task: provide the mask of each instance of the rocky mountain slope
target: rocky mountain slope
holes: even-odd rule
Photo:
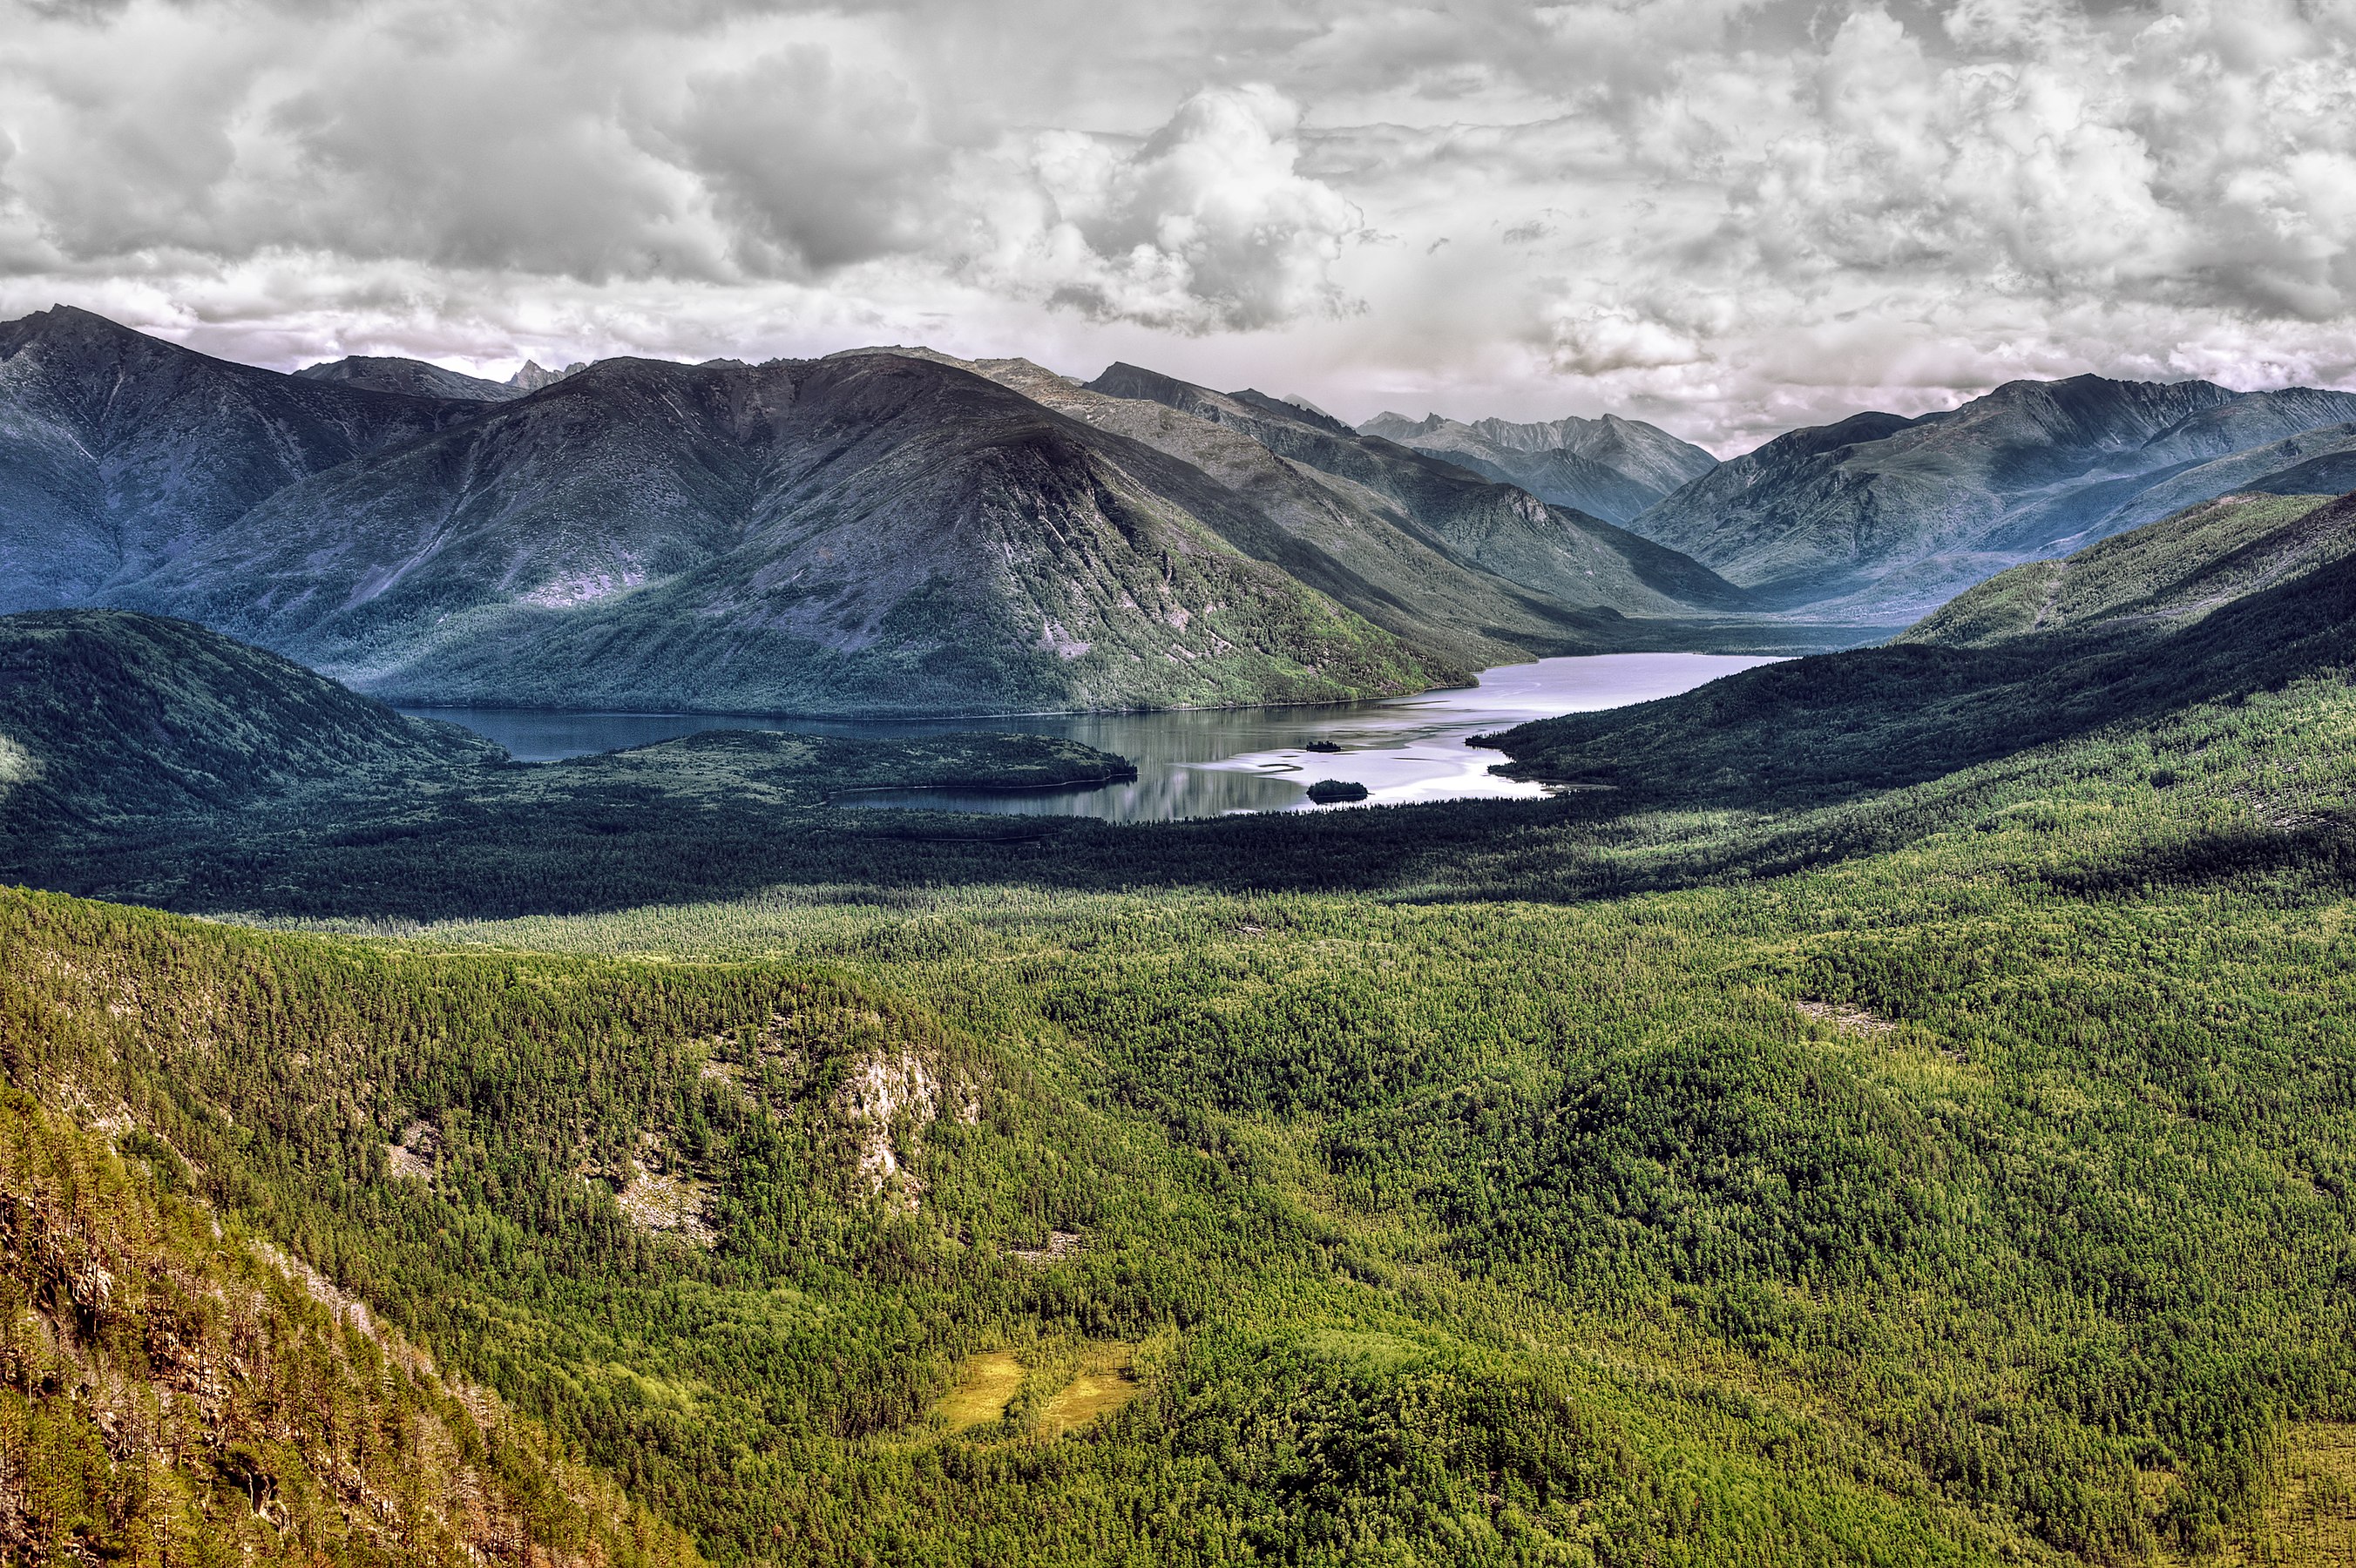
[[[1737,613],[1751,607],[1749,596],[1687,557],[1590,516],[1542,503],[1524,490],[1488,480],[1451,463],[1356,432],[1299,406],[1248,390],[1225,395],[1134,366],[1116,364],[1086,388],[1114,398],[1153,402],[1239,432],[1344,495],[1390,508],[1394,516],[1447,552],[1506,581],[1571,603],[1629,607],[1641,613],[1705,611]]]
[[[1271,542],[1256,548],[1292,574],[1418,645],[1461,649],[1465,659],[1481,663],[1510,661],[1522,650],[1549,653],[1630,645],[1661,634],[1622,615],[1689,613],[1695,605],[1643,580],[1616,552],[1599,550],[1562,598],[1526,588],[1471,560],[1393,496],[1275,452],[1253,432],[1273,432],[1280,442],[1292,429],[1286,421],[1266,421],[1242,404],[1190,388],[1206,405],[1226,404],[1226,420],[1184,411],[1157,399],[1109,395],[1021,359],[975,362],[969,368],[1082,422],[1141,442],[1199,470],[1269,522]],[[1569,547],[1592,541],[1587,534],[1565,535]],[[1526,509],[1526,497],[1507,503]]]
[[[479,406],[294,377],[219,360],[138,334],[90,313],[61,306],[0,325],[0,612],[104,602],[122,586],[227,529],[263,499],[301,478],[362,455],[390,449],[473,417]]]
[[[1717,465],[1713,455],[1648,424],[1607,414],[1600,420],[1571,418],[1523,424],[1493,418],[1466,423],[1430,414],[1418,421],[1387,411],[1357,427],[1359,432],[1435,455],[1500,482],[1519,485],[1547,502],[1580,510],[1616,524],[1624,524]]]
[[[982,378],[922,358],[881,355],[755,368],[608,360],[436,437],[286,486],[230,532],[123,592],[125,603],[199,619],[377,694],[429,700],[812,712],[955,711],[1322,700],[1415,689],[1462,670],[1412,648],[1223,537],[1260,526],[1184,465],[1063,418]]]
[[[529,1564],[536,1568],[695,1568],[695,1547],[484,1391],[449,1376],[366,1307],[188,1192],[195,1172],[169,1138],[170,1111],[99,1090],[74,1051],[99,1032],[10,979],[0,983],[0,1026],[10,1081],[0,1093],[0,1554],[16,1563],[300,1562],[323,1563]],[[134,987],[113,990],[115,1013],[137,1011]],[[10,951],[26,951],[16,925]]]
[[[1922,613],[1967,586],[2022,560],[2055,555],[2143,519],[2134,498],[2218,459],[2356,418],[2356,395],[2304,389],[2241,394],[2204,382],[2129,384],[2090,376],[2060,382],[2013,382],[1950,412],[1911,419],[1876,412],[1783,436],[1701,476],[1644,514],[1633,526],[1782,603],[1852,613]],[[2247,471],[2225,468],[2168,493],[2171,508],[2253,485]]]

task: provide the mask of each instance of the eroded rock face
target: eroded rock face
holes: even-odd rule
[[[921,1179],[903,1166],[894,1135],[905,1126],[913,1136],[937,1119],[942,1094],[937,1076],[914,1052],[904,1051],[872,1053],[857,1062],[835,1093],[836,1106],[857,1133],[857,1173],[873,1194],[895,1191],[907,1208],[914,1211],[923,1189]]]
[[[1086,1249],[1086,1237],[1078,1232],[1051,1229],[1044,1246],[1037,1248],[1013,1248],[1009,1250],[1010,1256],[1033,1266],[1044,1266],[1077,1254]]]
[[[774,1013],[760,1030],[712,1039],[698,1072],[701,1080],[752,1111],[819,1129],[836,1151],[850,1191],[916,1211],[926,1189],[916,1168],[925,1132],[941,1122],[975,1127],[984,1120],[983,1086],[969,1068],[954,1068],[936,1049],[907,1040],[903,1025],[869,1007],[822,1002]]]
[[[636,1145],[621,1161],[605,1165],[585,1164],[579,1174],[585,1182],[603,1185],[611,1191],[617,1210],[631,1225],[650,1234],[666,1235],[701,1246],[716,1245],[719,1233],[708,1212],[712,1183],[659,1131],[648,1129],[638,1133]]]
[[[403,1129],[398,1140],[387,1147],[387,1167],[390,1173],[398,1177],[430,1182],[438,1169],[442,1149],[442,1142],[438,1129],[429,1121],[419,1119],[412,1122]]]
[[[640,1134],[639,1147],[627,1162],[626,1170],[616,1173],[616,1205],[633,1224],[650,1232],[672,1235],[699,1245],[712,1246],[718,1236],[705,1211],[711,1185],[670,1148],[660,1134],[650,1131]]]

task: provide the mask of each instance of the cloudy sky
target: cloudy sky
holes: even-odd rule
[[[1308,395],[1341,415],[1635,413],[1726,452],[1866,406],[1919,412],[2018,376],[2210,377],[2237,386],[2356,383],[2356,0],[1587,0],[1421,5],[1287,0],[922,0],[824,6],[703,0],[0,0],[0,316],[67,300],[225,356],[285,368],[348,352],[400,352],[489,372],[617,353],[760,358],[886,341],[1032,358],[1084,376],[1125,357],[1211,383]]]

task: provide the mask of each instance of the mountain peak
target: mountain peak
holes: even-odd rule
[[[1296,421],[1336,435],[1354,438],[1356,433],[1349,425],[1299,400],[1273,397],[1253,389],[1246,389],[1226,394],[1234,401],[1280,418]]]
[[[112,335],[142,336],[135,329],[123,325],[102,315],[60,302],[46,310],[30,313],[21,320],[28,323],[37,322],[52,330],[98,331]]]
[[[153,338],[102,315],[71,305],[59,304],[0,325],[0,357],[31,342],[39,342],[87,351],[103,347],[119,350],[132,345],[148,346],[185,353],[194,352],[165,340]]]
[[[589,368],[586,360],[570,364],[561,370],[552,370],[530,358],[505,384],[523,393],[537,391]]]

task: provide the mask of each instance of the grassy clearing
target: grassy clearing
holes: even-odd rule
[[[999,1349],[969,1357],[962,1366],[957,1388],[938,1404],[937,1413],[944,1425],[954,1434],[999,1422],[1026,1376],[1025,1369],[1010,1353]]]
[[[1060,1436],[1125,1407],[1143,1391],[1134,1362],[1135,1347],[1123,1342],[1098,1348],[1065,1387],[1045,1401],[1040,1411],[1039,1426],[1047,1435]]]

